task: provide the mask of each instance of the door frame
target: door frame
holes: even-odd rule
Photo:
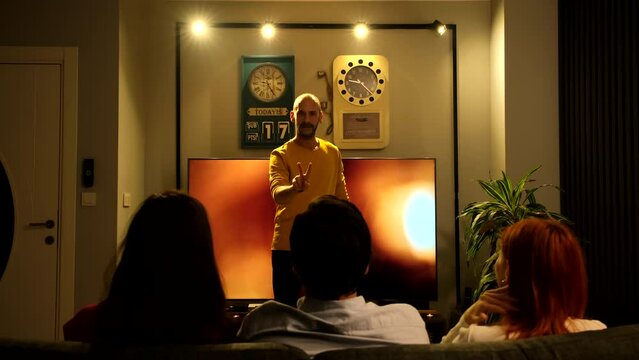
[[[77,170],[77,134],[78,84],[78,47],[20,47],[0,46],[0,63],[29,64],[58,64],[62,67],[61,84],[61,102],[60,161],[59,166],[60,172],[59,203],[58,207],[59,211],[58,268],[58,282],[56,298],[56,341],[63,338],[62,328],[63,322],[72,317],[74,313],[75,285],[75,249]]]

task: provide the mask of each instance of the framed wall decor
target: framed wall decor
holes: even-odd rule
[[[241,143],[243,148],[274,148],[288,141],[295,133],[294,125],[290,120],[289,114],[294,100],[294,86],[295,82],[294,75],[294,56],[290,55],[282,56],[241,56],[241,70],[242,74],[241,85]]]
[[[334,110],[334,141],[337,146],[344,149],[377,149],[386,147],[389,142],[389,85],[389,67],[388,60],[383,55],[340,55],[333,60],[333,75],[334,83],[333,88]]]

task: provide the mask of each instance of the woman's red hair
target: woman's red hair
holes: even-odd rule
[[[523,338],[553,334],[567,333],[566,322],[567,318],[582,318],[586,309],[588,292],[587,287],[587,277],[582,250],[578,241],[570,229],[557,221],[537,218],[530,218],[518,222],[504,230],[501,240],[502,255],[507,262],[509,271],[508,277],[510,294],[517,302],[517,310],[505,314],[504,319],[507,326],[507,337]]]

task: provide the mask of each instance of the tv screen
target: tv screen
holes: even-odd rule
[[[373,244],[373,254],[368,275],[360,291],[368,300],[380,302],[408,302],[420,308],[428,308],[428,301],[437,299],[436,247],[435,159],[363,158],[345,158],[343,161],[348,193],[351,201],[361,210],[370,228]],[[207,209],[213,232],[215,254],[227,297],[230,301],[257,302],[272,298],[270,250],[275,210],[268,183],[268,159],[234,159],[208,158],[204,159],[188,159],[188,192],[200,200]]]

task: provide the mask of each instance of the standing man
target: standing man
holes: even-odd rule
[[[338,198],[348,200],[342,161],[339,149],[329,142],[314,136],[323,116],[319,100],[314,94],[307,93],[297,96],[289,117],[296,127],[296,134],[294,138],[272,151],[270,156],[269,171],[270,190],[276,205],[274,232],[272,246],[273,291],[275,300],[295,307],[302,286],[292,269],[289,238],[291,229],[295,216],[305,210],[313,199],[322,195],[334,195]]]

